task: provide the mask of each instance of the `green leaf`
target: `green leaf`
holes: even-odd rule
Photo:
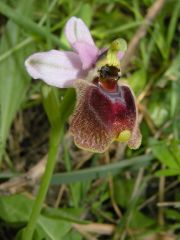
[[[137,228],[136,229],[138,228],[141,229],[146,228],[154,224],[154,220],[148,217],[139,211],[135,209],[135,211],[134,209],[131,213],[131,218],[130,222],[129,227],[133,228]]]
[[[63,240],[82,240],[83,239],[81,235],[79,234],[81,233],[76,232],[78,231],[72,230],[66,234],[63,238]]]
[[[60,219],[72,222],[80,223],[84,223],[86,221],[81,220],[80,217],[83,212],[83,209],[81,208],[51,208],[50,207],[43,209],[43,210],[42,214],[48,217],[56,219]]]
[[[169,113],[168,111],[166,102],[162,102],[158,104],[157,105],[157,101],[159,101],[159,99],[152,99],[151,104],[150,102],[149,109],[150,115],[154,123],[157,127],[160,127],[165,121],[169,117]]]
[[[180,144],[180,140],[175,140],[171,142],[171,144],[169,148],[171,152],[176,159],[179,165],[180,163],[180,146],[179,148]]]
[[[154,174],[159,177],[162,176],[173,176],[180,175],[180,169],[161,169],[163,170],[159,170]]]
[[[131,86],[133,90],[136,94],[140,93],[143,89],[146,83],[147,79],[146,73],[145,69],[142,68],[142,69],[136,71],[131,75],[130,76],[128,79],[128,82]]]
[[[65,235],[69,232],[71,228],[71,224],[67,221],[59,219],[55,219],[46,217],[41,215],[38,220],[38,226],[44,234],[47,240],[63,240]]]
[[[70,185],[71,197],[73,204],[73,206],[77,208],[78,207],[80,207],[80,203],[82,203],[83,198],[82,200],[83,195],[82,197],[83,193],[82,195],[83,189],[83,182],[77,182],[75,183],[71,183]]]
[[[114,182],[114,194],[116,202],[121,206],[124,207],[128,206],[128,203],[131,196],[134,184],[134,181],[133,180],[123,179],[119,179]]]
[[[164,91],[158,91],[160,92],[154,91],[151,93],[151,97],[147,107],[149,114],[150,112],[150,117],[151,117],[155,125],[158,127],[162,126],[165,122],[166,121],[167,121],[170,114],[169,115],[169,111],[168,104],[169,106],[168,93],[169,93],[167,90],[166,95],[164,95]],[[163,102],[162,100],[163,98]]]
[[[160,160],[162,164],[164,164],[171,169],[175,170],[179,170],[180,172],[180,166],[177,161],[174,157],[169,150],[166,142],[164,141],[158,141],[151,139],[150,144],[150,146],[155,157],[159,160]]]
[[[33,201],[26,197],[22,195],[14,195],[10,196],[4,196],[0,197],[0,210],[1,208],[0,214],[0,218],[7,222],[12,223],[17,223],[26,222],[29,218],[33,204]]]

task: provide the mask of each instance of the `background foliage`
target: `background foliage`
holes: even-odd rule
[[[45,204],[37,223],[34,240],[50,239],[55,240],[110,239],[143,239],[147,240],[164,239],[180,239],[180,198],[179,187],[180,165],[180,110],[179,106],[180,102],[179,94],[180,90],[180,55],[179,26],[180,0],[169,0],[165,1],[164,7],[149,28],[145,37],[140,41],[138,50],[132,59],[123,78],[134,89],[137,99],[141,122],[141,129],[143,136],[143,143],[139,150],[133,151],[120,144],[113,144],[109,150],[109,154],[93,154],[77,149],[68,133],[68,117],[73,110],[75,99],[75,93],[73,89],[66,90],[50,88],[40,81],[31,80],[25,70],[24,61],[32,52],[49,50],[53,48],[60,49],[69,49],[63,31],[63,26],[71,16],[77,16],[83,19],[90,28],[98,47],[107,46],[113,40],[119,37],[124,38],[129,43],[136,31],[143,23],[147,9],[155,2],[151,0],[115,0],[111,1],[103,0],[86,1],[62,0],[28,0],[1,0],[0,5],[0,157],[1,163],[0,182],[0,240],[21,239],[21,233],[28,220],[39,184],[35,176],[38,170],[43,168],[48,152],[48,142],[50,130],[55,119],[60,116],[60,124],[63,124],[62,141],[59,147],[58,159]]]

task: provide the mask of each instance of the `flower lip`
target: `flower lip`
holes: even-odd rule
[[[114,140],[120,141],[124,141],[128,142],[129,147],[134,149],[138,148],[141,142],[141,135],[137,123],[137,115],[135,102],[131,91],[129,87],[124,85],[118,85],[118,88],[116,92],[107,91],[99,85],[94,84],[81,80],[76,81],[77,101],[76,109],[73,116],[70,126],[70,131],[74,138],[76,145],[81,148],[94,152],[104,152]]]

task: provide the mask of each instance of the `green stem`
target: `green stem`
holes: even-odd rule
[[[42,208],[43,203],[46,196],[47,192],[52,176],[54,168],[56,161],[57,152],[61,137],[61,132],[58,128],[58,131],[56,128],[52,128],[52,131],[50,137],[50,146],[48,158],[44,174],[42,178],[42,179],[39,191],[32,210],[29,221],[25,230],[23,234],[23,240],[31,240],[33,237],[33,235],[36,225],[40,212]]]

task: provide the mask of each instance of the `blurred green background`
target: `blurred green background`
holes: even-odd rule
[[[43,82],[31,80],[24,67],[24,61],[31,54],[38,51],[44,51],[52,49],[65,49],[69,48],[63,32],[64,25],[71,16],[76,16],[82,18],[89,28],[98,47],[105,47],[115,39],[121,37],[129,43],[139,28],[144,22],[144,17],[155,0],[96,0],[92,1],[58,0],[17,0],[0,0],[0,162],[0,240],[22,239],[21,234],[22,229],[26,226],[39,185],[39,177],[47,159],[49,140],[49,133],[54,119],[61,113],[62,135],[62,141],[58,150],[58,157],[54,174],[48,193],[45,204],[37,223],[34,236],[34,240],[69,240],[122,239],[167,240],[180,239],[180,194],[179,190],[180,164],[180,97],[180,21],[180,0],[166,0],[159,14],[148,28],[147,33],[140,41],[136,51],[126,69],[123,78],[133,89],[137,98],[139,113],[141,121],[140,127],[143,137],[142,145],[138,150],[134,151],[121,144],[112,143],[108,154],[94,154],[78,149],[74,144],[72,138],[68,133],[69,121],[68,117],[72,113],[75,102],[75,93],[73,89],[57,89],[46,86]]]

